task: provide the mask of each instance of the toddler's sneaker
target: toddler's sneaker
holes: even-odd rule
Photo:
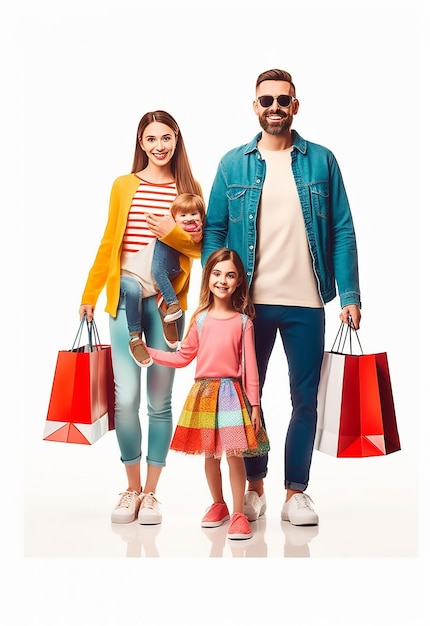
[[[164,313],[164,319],[166,323],[169,323],[174,321],[180,318],[181,317],[183,313],[181,308],[178,302],[175,302],[168,305]]]
[[[148,493],[143,495],[138,516],[138,523],[144,525],[149,525],[160,524],[162,520],[161,512],[158,500],[153,492]]]
[[[240,513],[234,513],[231,520],[227,535],[227,539],[238,540],[250,539],[253,535],[247,518],[244,514]]]
[[[168,347],[172,349],[177,349],[179,343],[179,339],[177,327],[176,322],[172,322],[168,323],[162,318],[163,333],[164,339]]]
[[[135,362],[139,366],[143,368],[149,367],[153,362],[152,358],[149,354],[145,346],[140,338],[136,337],[137,338],[132,338],[129,342],[129,352]],[[141,362],[145,360],[147,362]]]
[[[291,524],[299,526],[313,525],[317,525],[319,521],[318,516],[313,507],[313,501],[306,493],[296,493],[286,502],[284,502],[281,512],[281,518],[285,521],[290,521]]]
[[[225,503],[213,503],[207,510],[201,522],[201,527],[206,528],[212,528],[221,526],[224,522],[230,519],[229,511]]]
[[[140,494],[133,490],[123,492],[120,499],[111,514],[111,523],[129,523],[134,521],[137,517],[143,494]]]
[[[165,318],[166,312],[166,306],[163,298],[159,295],[156,300],[162,324],[163,329],[163,333],[164,339],[169,348],[173,349],[177,348],[179,343],[179,339],[176,322],[167,322]]]

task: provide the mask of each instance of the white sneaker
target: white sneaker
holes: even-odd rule
[[[256,491],[246,491],[244,501],[244,505],[243,514],[247,517],[248,521],[256,521],[259,517],[265,513],[266,509],[266,501],[264,492],[260,497]]]
[[[286,502],[284,502],[281,513],[282,520],[286,521],[290,521],[291,524],[299,526],[306,525],[317,525],[319,521],[318,516],[313,507],[313,501],[306,493],[296,493]]]
[[[120,494],[121,497],[111,515],[111,523],[128,523],[132,522],[136,519],[143,495],[134,491],[126,491]]]
[[[160,508],[159,503],[154,493],[151,492],[143,495],[143,497],[138,515],[138,524],[149,525],[160,524],[162,520],[162,517]]]

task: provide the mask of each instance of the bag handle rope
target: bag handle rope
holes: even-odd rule
[[[349,354],[352,355],[352,335],[353,331],[361,352],[361,355],[364,355],[363,350],[358,336],[358,332],[353,322],[351,317],[349,315],[348,321],[348,325],[341,321],[341,323],[332,346],[331,351],[338,354],[345,354],[345,345],[348,338],[349,340]],[[334,348],[337,341],[337,349]],[[347,327],[345,330],[345,326]]]
[[[78,330],[72,345],[71,351],[77,351],[81,344],[82,335],[84,326],[86,323],[88,335],[89,351],[91,352],[95,350],[101,350],[101,343],[97,327],[94,319],[88,321],[86,313],[85,313],[81,320]]]

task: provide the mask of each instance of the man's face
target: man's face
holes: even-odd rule
[[[256,99],[253,104],[255,113],[258,115],[260,125],[264,131],[272,135],[281,135],[291,128],[293,117],[297,112],[299,103],[294,97],[294,91],[290,83],[286,81],[268,80],[259,84],[256,91]],[[290,103],[286,106],[281,106],[276,98],[280,96],[292,96]],[[263,96],[271,96],[274,101],[268,106],[262,106],[259,99]]]

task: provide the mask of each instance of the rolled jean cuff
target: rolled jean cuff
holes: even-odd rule
[[[141,455],[142,457],[141,453],[139,456],[134,459],[125,461],[125,460],[121,458],[122,463],[125,465],[133,465],[140,462],[141,460]]]
[[[152,461],[147,455],[146,459],[146,463],[149,465],[159,467],[164,467],[166,466],[166,462],[162,462]]]
[[[309,484],[297,483],[289,481],[285,481],[285,489],[290,489],[292,490],[304,492]]]
[[[253,482],[264,479],[267,475],[267,470],[265,471],[260,473],[253,476],[248,476],[246,477],[248,482]]]

